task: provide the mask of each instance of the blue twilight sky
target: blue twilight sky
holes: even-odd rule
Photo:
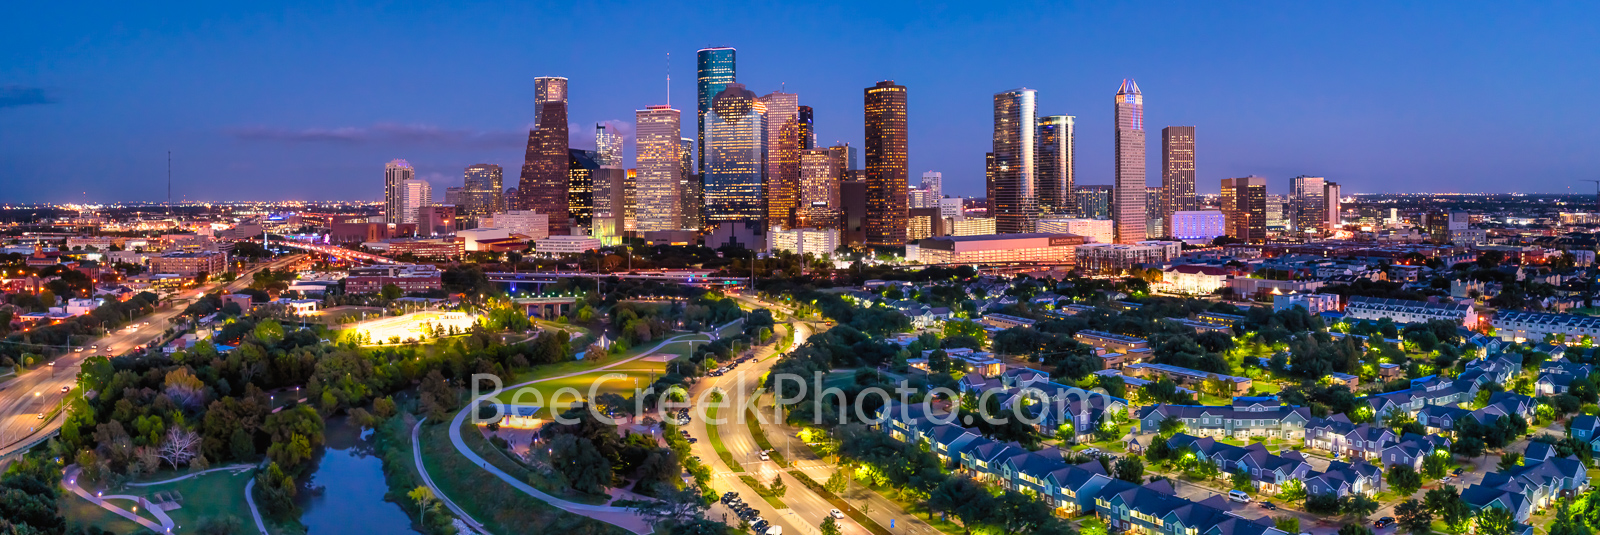
[[[1581,179],[1600,179],[1600,158],[1593,137],[1600,110],[1600,3],[1338,2],[907,3],[891,2],[582,2],[578,3],[290,2],[11,2],[0,15],[0,202],[160,200],[165,196],[166,152],[173,151],[174,197],[193,200],[378,199],[386,160],[405,157],[440,191],[460,184],[463,167],[480,161],[506,167],[506,186],[514,186],[533,112],[533,77],[569,76],[573,146],[593,148],[593,124],[613,120],[631,133],[634,110],[666,101],[667,54],[671,52],[672,102],[686,112],[685,135],[693,137],[694,51],[711,44],[737,47],[739,80],[761,95],[785,87],[815,109],[819,143],[862,142],[862,89],[887,78],[909,87],[911,177],[942,170],[948,194],[983,195],[983,155],[990,147],[993,93],[1017,87],[1037,88],[1042,113],[1076,115],[1079,184],[1111,183],[1113,95],[1123,77],[1136,78],[1146,98],[1150,184],[1159,184],[1161,126],[1197,125],[1199,191],[1215,193],[1222,178],[1254,174],[1269,177],[1272,193],[1287,192],[1290,177],[1307,173],[1343,183],[1346,192],[1592,191]]]

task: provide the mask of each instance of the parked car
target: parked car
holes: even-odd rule
[[[1250,495],[1242,491],[1236,490],[1231,490],[1228,494],[1231,501],[1243,503],[1249,503],[1251,499]]]
[[[1386,527],[1395,523],[1395,519],[1392,517],[1386,517],[1381,518],[1374,522],[1374,528],[1381,528]]]
[[[1277,506],[1271,502],[1265,501],[1259,503],[1259,506],[1265,509],[1270,510],[1276,510]]]

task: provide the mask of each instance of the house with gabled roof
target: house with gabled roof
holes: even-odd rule
[[[1580,415],[1570,419],[1570,433],[1579,440],[1590,445],[1593,451],[1600,452],[1600,418],[1592,415]]]
[[[1057,515],[1070,518],[1093,510],[1095,496],[1113,480],[1098,461],[1091,461],[1081,464],[1057,469],[1045,477],[1045,486],[1047,492],[1040,496],[1056,510]]]
[[[1449,455],[1450,441],[1442,436],[1424,436],[1406,432],[1398,441],[1387,444],[1381,452],[1381,462],[1386,469],[1396,465],[1405,465],[1420,471],[1424,460],[1430,455]]]
[[[1315,418],[1306,426],[1304,443],[1305,447],[1363,459],[1372,458],[1381,454],[1386,445],[1396,441],[1396,437],[1392,430],[1385,427],[1368,424],[1353,424],[1343,413],[1327,418]]]
[[[1588,480],[1586,467],[1574,456],[1564,458],[1557,457],[1542,461],[1525,461],[1524,465],[1515,467],[1510,470],[1486,474],[1482,483],[1470,487],[1461,493],[1461,498],[1476,511],[1489,506],[1501,507],[1512,513],[1515,521],[1525,523],[1532,512],[1548,507],[1558,498],[1564,495],[1573,496],[1587,488]]]
[[[1340,461],[1331,461],[1326,471],[1319,472],[1315,471],[1307,473],[1303,483],[1308,494],[1331,494],[1341,498],[1352,493],[1372,495],[1381,487],[1383,473],[1382,469],[1367,462],[1363,459],[1357,459],[1353,464]]]
[[[1008,490],[1023,492],[1030,492],[1036,496],[1044,496],[1048,494],[1047,479],[1050,473],[1068,466],[1060,450],[1052,447],[1048,447],[1035,452],[1025,451],[1011,456],[1000,463],[997,475],[1002,487]]]
[[[1184,422],[1189,432],[1196,435],[1235,438],[1259,436],[1297,440],[1303,437],[1306,423],[1312,419],[1308,408],[1277,403],[1275,398],[1236,398],[1232,406],[1212,406],[1159,404],[1142,407],[1137,415],[1142,433],[1153,433],[1157,431],[1161,422],[1168,418],[1175,418]]]
[[[1416,421],[1424,427],[1428,432],[1436,434],[1441,433],[1453,432],[1460,427],[1462,421],[1471,417],[1471,411],[1456,406],[1438,405],[1430,405],[1424,407],[1417,412],[1415,416]]]

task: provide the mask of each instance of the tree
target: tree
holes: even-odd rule
[[[1299,518],[1290,516],[1274,517],[1274,524],[1276,528],[1290,534],[1300,533],[1300,523]]]
[[[1394,491],[1403,496],[1408,496],[1416,492],[1422,485],[1421,477],[1411,466],[1397,463],[1390,468],[1384,479]]]
[[[1297,479],[1293,479],[1283,484],[1278,495],[1280,499],[1290,502],[1297,501],[1306,498],[1307,492],[1301,480]]]
[[[1364,518],[1373,513],[1379,508],[1379,504],[1372,498],[1360,493],[1356,493],[1347,496],[1342,500],[1341,511],[1344,515],[1359,518]]]
[[[1252,481],[1249,473],[1243,470],[1237,470],[1232,473],[1231,478],[1232,485],[1235,490],[1248,491],[1252,489]]]
[[[1511,514],[1505,508],[1490,506],[1480,510],[1476,517],[1476,528],[1475,532],[1479,535],[1516,535],[1515,522]]]
[[[1186,425],[1181,419],[1174,417],[1167,417],[1160,422],[1158,428],[1158,435],[1162,441],[1164,441],[1174,435],[1185,431]]]
[[[1360,524],[1345,524],[1338,530],[1337,535],[1373,535],[1373,531],[1365,526]]]
[[[1448,453],[1443,450],[1437,450],[1436,452],[1427,456],[1423,462],[1423,474],[1429,479],[1439,479],[1446,476],[1450,465]]]
[[[573,489],[592,494],[602,494],[611,480],[611,461],[603,456],[589,439],[570,434],[557,434],[551,442],[550,461],[557,471],[566,477],[568,483]]]
[[[197,455],[201,439],[199,434],[178,425],[174,425],[168,428],[165,439],[162,443],[158,453],[159,457],[164,460],[175,468],[188,463]]]
[[[428,486],[418,486],[406,495],[418,505],[421,518],[419,523],[426,527],[426,515],[428,510],[432,508],[437,498]]]
[[[1560,500],[1555,516],[1555,520],[1549,530],[1549,535],[1591,535],[1591,531],[1588,525],[1580,518],[1574,518],[1570,511],[1569,502]]]
[[[1129,456],[1120,459],[1115,463],[1114,472],[1115,478],[1137,484],[1142,484],[1145,470],[1144,463],[1137,458]]]
[[[1429,535],[1431,531],[1432,514],[1423,503],[1413,499],[1409,499],[1402,502],[1395,507],[1395,513],[1399,526],[1413,535]]]
[[[380,295],[383,299],[390,300],[398,299],[403,296],[403,291],[396,284],[385,284],[380,291]]]
[[[1521,453],[1508,452],[1502,455],[1497,465],[1500,471],[1508,471],[1517,466],[1521,466],[1523,458]]]
[[[820,535],[841,535],[841,531],[839,526],[836,521],[832,516],[827,516],[819,527]]]
[[[992,512],[991,523],[998,525],[1006,533],[1033,533],[1053,519],[1051,508],[1042,501],[1021,492],[1009,491],[999,499],[998,507]]]

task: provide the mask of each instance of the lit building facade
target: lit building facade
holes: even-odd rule
[[[600,169],[597,151],[578,149],[569,149],[568,172],[567,209],[570,216],[579,229],[587,229],[592,226],[593,202],[593,174]]]
[[[680,203],[685,197],[680,189],[683,184],[682,175],[680,111],[663,105],[636,111],[636,153],[638,176],[637,230],[644,232],[681,229],[684,223]]]
[[[1086,244],[1076,249],[1076,267],[1089,273],[1110,274],[1117,274],[1132,268],[1138,264],[1161,264],[1181,254],[1182,242],[1140,241],[1133,244]]]
[[[781,229],[773,226],[768,235],[768,252],[791,252],[798,255],[809,253],[819,257],[830,254],[837,250],[840,244],[838,231],[833,229],[813,229],[809,228]]]
[[[763,189],[766,196],[767,217],[769,225],[793,226],[799,202],[799,157],[801,132],[798,113],[798,95],[790,93],[774,92],[759,98],[767,110],[766,180]]]
[[[396,223],[414,224],[418,222],[421,209],[432,205],[432,195],[431,184],[421,179],[411,178],[401,182],[400,188],[402,211],[401,220]]]
[[[1039,215],[1038,194],[1035,181],[1037,139],[1036,132],[1037,95],[1035,90],[1021,88],[994,94],[993,102],[992,158],[986,164],[990,170],[987,174],[989,198],[989,215],[996,219],[998,233],[1022,233],[1034,231],[1034,223]]]
[[[1079,207],[1079,215],[1084,218],[1105,219],[1111,219],[1111,203],[1113,186],[1105,185],[1086,185],[1077,187],[1074,197]]]
[[[624,139],[622,134],[614,127],[609,126],[604,123],[596,123],[596,159],[602,168],[611,169],[623,169],[623,147]]]
[[[1226,214],[1230,237],[1249,242],[1263,242],[1266,238],[1266,225],[1267,183],[1265,178],[1256,176],[1238,178],[1222,179],[1221,194],[1223,212]]]
[[[796,227],[826,228],[835,229],[839,228],[840,203],[837,156],[837,152],[828,150],[803,150],[800,154],[800,209],[797,214]]]
[[[741,84],[731,83],[715,97],[713,107],[706,117],[707,149],[705,180],[706,222],[708,226],[729,222],[757,221],[766,219],[764,184],[768,132],[765,105]]]
[[[1115,98],[1116,133],[1115,142],[1115,178],[1112,205],[1115,211],[1112,218],[1116,224],[1117,243],[1128,244],[1144,240],[1146,236],[1146,216],[1145,203],[1146,187],[1145,136],[1142,93],[1134,80],[1124,80]]]
[[[1293,228],[1296,234],[1302,236],[1322,234],[1328,226],[1325,178],[1302,175],[1292,178],[1291,193]]]
[[[1212,243],[1215,238],[1228,235],[1226,215],[1220,211],[1179,211],[1171,214],[1172,228],[1171,237],[1188,243],[1200,245]]]
[[[1195,189],[1196,177],[1195,126],[1169,126],[1162,129],[1162,158],[1163,162],[1162,179],[1161,213],[1166,229],[1174,229],[1176,224],[1171,220],[1175,213],[1185,211],[1196,211],[1199,207]]]
[[[1074,131],[1075,117],[1067,114],[1038,117],[1036,132],[1038,147],[1036,151],[1037,164],[1035,170],[1039,209],[1042,214],[1071,216],[1077,214],[1078,208],[1073,198],[1075,174]]]
[[[943,198],[942,189],[942,173],[937,171],[927,171],[922,174],[919,188],[926,193],[925,204],[921,206],[911,206],[911,208],[920,208],[937,207],[938,201]]]
[[[1107,219],[1067,218],[1039,219],[1037,226],[1040,232],[1048,233],[1071,234],[1083,236],[1086,243],[1114,243],[1115,234],[1113,222]]]
[[[530,132],[524,163],[517,188],[522,202],[514,208],[533,210],[550,215],[550,233],[565,234],[569,231],[568,188],[569,139],[567,117],[567,96],[568,80],[563,77],[537,77],[535,81],[536,123]]]
[[[907,88],[890,81],[883,81],[864,90],[867,203],[865,230],[867,246],[903,246],[906,241],[908,159]]]
[[[980,236],[996,234],[997,222],[995,218],[958,218],[947,221],[950,236],[962,237],[967,236]]]
[[[385,223],[403,223],[404,211],[402,187],[403,182],[414,178],[415,172],[411,165],[404,159],[396,159],[387,163],[385,168],[384,213]]]
[[[513,234],[525,236],[531,239],[541,239],[548,236],[548,215],[532,211],[520,210],[515,210],[496,214],[482,220],[482,227],[487,228],[497,228],[506,231],[508,235]]]
[[[695,152],[696,140],[685,137],[679,139],[680,172],[681,180],[679,189],[682,196],[679,202],[679,209],[683,217],[682,228],[697,230],[703,228],[703,184],[700,179],[695,161]]]
[[[1014,233],[965,236],[934,237],[917,241],[919,261],[925,264],[970,264],[1026,262],[1072,263],[1076,249],[1083,244],[1082,236],[1045,233]]]
[[[498,165],[480,163],[467,167],[464,172],[464,185],[459,194],[460,198],[457,203],[458,215],[473,219],[484,217],[494,213],[506,210],[501,193],[503,188],[503,169]]]
[[[729,47],[712,47],[697,51],[697,125],[698,139],[696,173],[703,177],[709,174],[706,143],[708,136],[706,117],[711,112],[714,99],[730,84],[736,82],[736,49]]]

